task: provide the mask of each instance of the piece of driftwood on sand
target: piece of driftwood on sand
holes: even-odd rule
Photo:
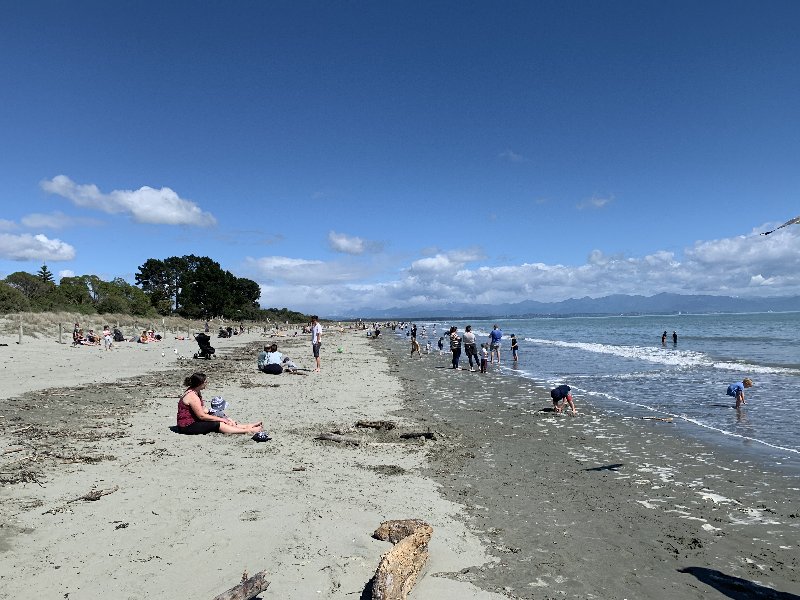
[[[357,438],[345,436],[339,434],[329,433],[322,433],[315,437],[316,440],[324,440],[347,444],[359,445],[361,441]]]
[[[372,421],[358,420],[355,425],[356,427],[365,428],[371,428],[379,430],[383,430],[388,431],[394,429],[397,425],[393,422],[384,420]]]
[[[249,578],[244,577],[242,582],[217,596],[212,600],[249,600],[267,589],[270,584],[266,579],[267,571],[262,571]]]
[[[385,521],[373,534],[374,538],[392,542],[395,546],[383,555],[372,581],[372,600],[405,600],[425,566],[428,556],[428,545],[433,531],[431,526],[419,519]]]

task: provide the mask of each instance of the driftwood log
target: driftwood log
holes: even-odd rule
[[[249,578],[243,578],[242,582],[217,596],[212,600],[249,600],[267,589],[270,584],[266,579],[267,571],[262,571]]]
[[[326,440],[341,443],[359,445],[360,441],[358,438],[350,437],[332,433],[322,433],[315,437],[315,439],[320,440]]]
[[[81,496],[68,501],[67,503],[77,502],[81,500],[88,501],[97,501],[102,497],[113,493],[119,490],[119,486],[115,486],[115,487],[108,490],[93,490]]]
[[[356,427],[367,428],[371,428],[381,430],[386,430],[386,431],[394,429],[396,426],[395,422],[383,420],[376,421],[372,421],[358,420],[355,425]]]
[[[408,439],[423,438],[430,440],[436,440],[435,434],[430,431],[425,432],[412,432],[401,434],[400,438],[404,439]]]
[[[426,563],[428,556],[428,545],[433,531],[431,526],[418,519],[385,521],[373,534],[374,538],[392,542],[395,546],[383,555],[372,581],[372,600],[404,600],[411,591]]]

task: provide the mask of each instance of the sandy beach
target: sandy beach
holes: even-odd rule
[[[171,340],[149,345],[122,343],[112,351],[26,338],[21,346],[8,336],[2,379],[0,458],[2,509],[0,517],[0,598],[31,597],[81,599],[108,597],[131,599],[176,597],[213,598],[239,582],[243,572],[267,571],[271,585],[261,598],[359,598],[389,545],[370,536],[384,519],[419,517],[434,527],[428,565],[413,594],[417,598],[496,598],[468,582],[442,576],[493,560],[466,524],[463,505],[443,498],[436,483],[424,475],[431,445],[448,443],[400,439],[398,434],[416,424],[393,413],[403,407],[402,385],[388,370],[386,357],[373,349],[362,333],[326,333],[321,374],[267,376],[254,368],[258,347],[272,338],[301,367],[312,367],[309,340],[244,334],[228,340],[213,339],[218,357],[210,361],[191,360],[195,342]],[[262,420],[274,441],[258,444],[246,436],[182,436],[172,432],[182,379],[196,369],[209,374],[207,397],[222,395],[230,404],[228,414],[242,421]],[[393,419],[399,427],[387,434],[353,427],[357,420]],[[364,440],[357,446],[314,440],[320,432],[338,431]],[[95,501],[76,500],[92,490],[105,494]]]
[[[267,571],[271,585],[261,598],[360,598],[388,544],[370,535],[386,519],[421,518],[434,526],[429,563],[410,597],[423,599],[556,598],[799,598],[800,486],[795,471],[766,471],[753,462],[682,437],[677,424],[610,417],[579,400],[579,417],[553,415],[545,391],[493,370],[486,375],[448,369],[449,354],[409,358],[405,342],[388,334],[373,342],[361,332],[325,332],[322,373],[267,375],[255,370],[258,347],[272,340],[303,369],[313,367],[308,339],[249,334],[213,341],[218,357],[210,361],[191,360],[195,342],[175,340],[148,345],[120,344],[113,352],[58,344],[51,340],[5,339],[0,436],[2,503],[0,515],[0,598],[30,597],[32,588],[41,598],[212,598],[239,582],[243,572]],[[209,374],[206,399],[221,394],[230,404],[228,414],[242,421],[262,420],[273,441],[258,444],[245,436],[181,436],[171,432],[182,379],[196,369]],[[394,420],[398,428],[387,433],[353,427],[358,420]],[[358,447],[313,439],[321,432],[338,432],[361,439]],[[400,432],[429,430],[437,435],[434,441],[400,439]],[[95,501],[76,500],[93,490],[105,494]]]

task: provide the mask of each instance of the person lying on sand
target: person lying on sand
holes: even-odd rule
[[[178,401],[177,418],[177,433],[193,435],[217,432],[228,434],[254,434],[263,431],[262,422],[246,424],[240,424],[230,418],[213,415],[205,408],[202,396],[202,391],[206,386],[207,376],[203,373],[197,372],[184,379],[184,384],[187,388]]]

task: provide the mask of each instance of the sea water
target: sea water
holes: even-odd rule
[[[634,418],[649,417],[672,419],[682,432],[733,447],[736,451],[777,464],[800,464],[800,348],[797,337],[800,332],[800,313],[762,313],[754,314],[696,314],[509,319],[498,321],[455,321],[444,323],[426,323],[422,346],[430,338],[435,351],[437,340],[454,324],[462,334],[466,324],[471,324],[479,342],[486,341],[495,322],[503,329],[500,373],[527,378],[546,389],[564,383],[571,386],[579,410],[586,402],[608,413]],[[735,399],[726,395],[727,386],[746,377],[753,379],[754,387],[745,390],[747,404],[740,410],[734,410]],[[519,344],[519,361],[512,362],[510,335],[515,334]],[[662,344],[662,332],[667,331],[667,343]],[[679,337],[673,344],[673,330]]]

